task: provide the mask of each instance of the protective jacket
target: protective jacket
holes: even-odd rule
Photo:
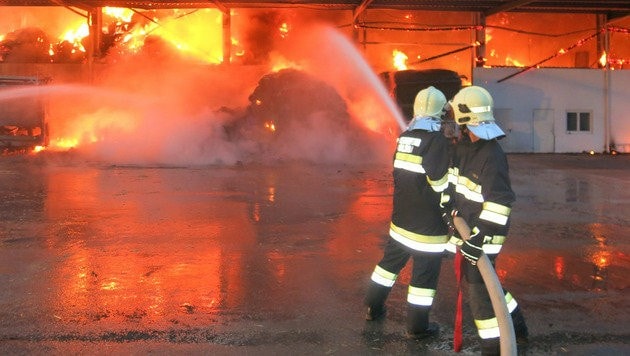
[[[462,142],[457,146],[453,159],[453,165],[449,173],[449,193],[452,203],[452,207],[456,210],[458,215],[464,218],[474,231],[480,231],[485,238],[486,242],[483,246],[484,252],[489,255],[499,252],[507,234],[509,227],[511,208],[515,198],[510,182],[507,159],[499,143],[495,140],[480,140],[473,143],[469,142]],[[453,244],[461,244],[461,240],[453,237],[447,247],[450,251],[455,251]]]
[[[394,180],[393,209],[390,230],[390,236],[402,244],[417,251],[430,252],[443,252],[447,241],[447,228],[442,219],[439,207],[441,193],[448,187],[449,142],[439,131],[413,130],[406,131],[399,136],[394,157],[393,182]]]

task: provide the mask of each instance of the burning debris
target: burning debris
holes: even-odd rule
[[[334,87],[302,71],[295,69],[285,69],[263,76],[249,98],[249,104],[243,117],[224,127],[230,140],[237,141],[249,140],[257,143],[257,149],[249,155],[257,155],[256,160],[278,159],[287,160],[305,158],[313,161],[334,162],[338,160],[349,163],[372,159],[376,153],[371,151],[379,147],[376,141],[369,143],[378,138],[350,116],[346,102]]]
[[[3,104],[0,113],[0,148],[5,152],[32,150],[39,150],[47,145],[49,140],[46,107],[44,100],[38,95],[28,95],[24,91],[30,89],[37,93],[40,85],[48,83],[48,78],[43,79],[32,77],[8,76],[0,76],[0,100]]]
[[[20,62],[45,63],[51,61],[50,50],[51,43],[46,34],[43,30],[36,28],[24,28],[8,33],[0,43],[0,62]]]

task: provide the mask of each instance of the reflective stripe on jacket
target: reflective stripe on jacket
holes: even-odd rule
[[[508,231],[511,209],[515,196],[511,188],[507,158],[496,140],[480,140],[474,143],[466,142],[458,144],[453,161],[453,167],[449,171],[450,192],[453,200],[453,208],[457,210],[459,216],[463,217],[471,228],[478,227],[491,241],[490,246],[483,248],[488,253],[498,253]]]
[[[392,217],[391,221],[390,236],[401,243],[415,250],[434,252],[443,251],[448,230],[441,216],[440,205],[441,193],[448,187],[449,141],[439,132],[432,132],[416,129],[405,131],[399,136],[393,164],[393,177],[394,185]]]

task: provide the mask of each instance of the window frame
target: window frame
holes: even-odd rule
[[[569,134],[593,134],[593,116],[592,111],[588,110],[567,110],[565,117],[565,131]],[[586,129],[584,129],[584,123],[587,122]],[[574,122],[570,122],[571,119]]]

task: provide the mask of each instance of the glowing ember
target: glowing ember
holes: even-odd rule
[[[280,35],[283,39],[284,38],[288,36],[289,28],[288,24],[286,23],[282,23],[279,30],[280,30]]]
[[[265,128],[271,132],[275,132],[276,131],[276,127],[273,121],[268,121],[264,123]]]
[[[404,53],[403,52],[396,49],[393,52],[393,63],[394,67],[398,70],[404,70],[408,69],[406,62],[408,58],[408,56]]]
[[[599,60],[599,64],[600,62],[601,66],[606,66],[607,60],[607,53],[604,51],[600,57]]]

